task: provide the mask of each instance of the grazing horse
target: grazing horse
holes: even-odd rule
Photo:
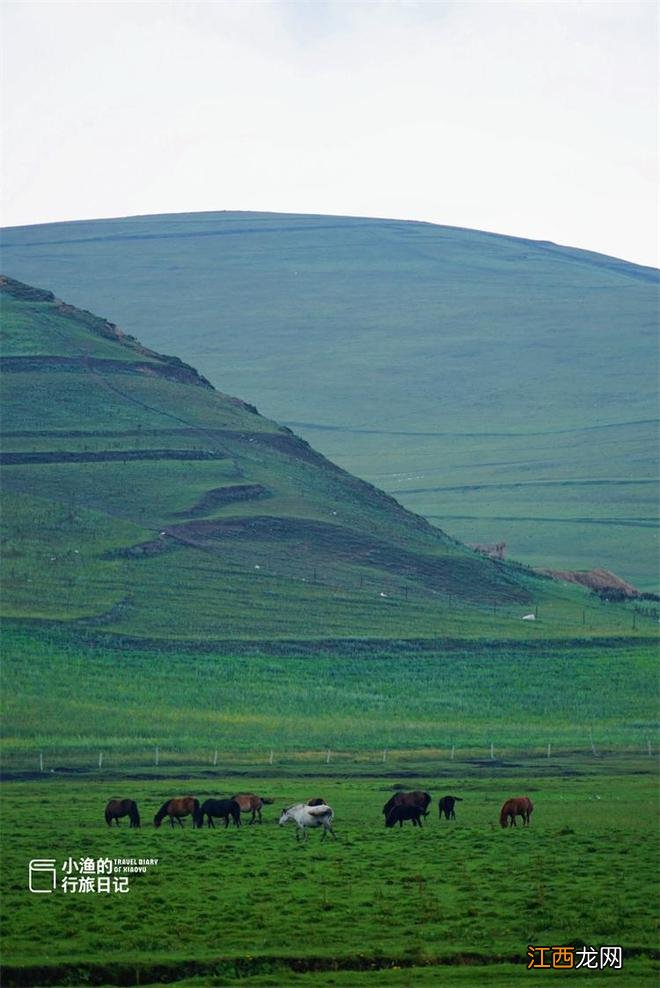
[[[154,817],[154,827],[159,828],[165,816],[169,816],[171,826],[174,827],[175,819],[182,828],[183,824],[181,818],[192,814],[193,818],[193,825],[199,810],[199,802],[196,798],[189,796],[184,797],[173,798],[165,802]]]
[[[456,801],[462,801],[462,797],[449,796],[440,797],[438,804],[439,812],[439,817],[441,820],[444,813],[446,819],[456,819],[454,807]]]
[[[300,831],[302,831],[304,840],[308,838],[307,829],[311,827],[323,827],[323,841],[329,831],[336,840],[336,836],[331,826],[334,816],[333,809],[326,804],[311,806],[304,804],[297,804],[287,809],[283,809],[279,821],[279,826],[283,825],[292,820],[297,824],[296,839],[300,840]]]
[[[210,799],[206,800],[201,806],[196,813],[193,821],[194,825],[200,828],[203,826],[205,815],[207,818],[208,827],[215,827],[212,817],[217,817],[224,818],[225,822],[225,830],[229,824],[229,816],[233,819],[236,827],[241,827],[241,810],[239,802],[235,798],[227,799]]]
[[[140,827],[140,819],[137,804],[134,800],[128,799],[112,798],[107,804],[105,810],[105,820],[109,827],[114,819],[119,827],[119,817],[130,816],[130,827]]]
[[[395,793],[387,802],[384,806],[382,812],[387,817],[391,810],[396,806],[416,806],[421,807],[423,815],[428,815],[428,807],[431,801],[431,797],[428,793],[421,791]]]
[[[387,816],[385,821],[385,825],[388,829],[394,827],[397,821],[402,828],[404,820],[412,820],[413,826],[422,827],[422,818],[424,814],[421,806],[417,805],[404,805],[400,804],[392,807]]]
[[[251,817],[250,824],[254,824],[255,822],[262,823],[262,816],[261,812],[263,805],[274,803],[273,799],[266,798],[253,794],[246,794],[242,793],[229,797],[233,800],[238,803],[241,812],[251,812]]]
[[[506,828],[507,824],[514,827],[516,826],[516,816],[521,816],[523,819],[523,825],[527,827],[530,823],[530,817],[533,810],[533,805],[531,800],[527,797],[520,797],[507,800],[502,806],[500,816],[500,824],[502,828]]]

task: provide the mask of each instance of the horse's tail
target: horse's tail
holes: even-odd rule
[[[505,803],[502,807],[500,815],[500,824],[502,828],[506,828],[507,824],[509,803]]]
[[[141,823],[137,803],[133,801],[131,806],[130,813],[130,818],[131,822],[134,827],[140,827]]]
[[[154,818],[154,823],[155,827],[159,827],[162,821],[166,815],[170,800],[167,800],[161,807],[158,811]]]
[[[202,813],[199,800],[196,798],[192,798],[192,819],[193,827],[201,828],[203,825],[203,813]]]
[[[463,801],[463,798],[461,797],[454,797],[456,796],[452,797],[455,801]]]

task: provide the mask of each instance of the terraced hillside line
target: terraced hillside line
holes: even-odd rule
[[[287,543],[301,543],[326,554],[329,559],[337,559],[355,564],[363,563],[379,570],[395,574],[401,578],[422,582],[431,589],[449,594],[459,577],[463,580],[466,599],[482,601],[489,591],[519,603],[531,601],[530,592],[512,580],[504,570],[498,567],[492,571],[490,581],[478,585],[474,561],[471,556],[452,558],[425,556],[365,535],[342,525],[311,520],[276,516],[249,516],[186,523],[165,528],[167,535],[196,548],[214,549],[214,542],[241,540],[274,541],[280,546]]]
[[[83,451],[29,452],[10,452],[0,451],[0,465],[21,465],[74,462],[91,462],[161,460],[221,460],[227,458],[227,454],[212,450],[168,449],[130,449],[126,450]]]
[[[239,484],[212,489],[206,492],[199,501],[188,510],[177,512],[177,516],[181,517],[200,516],[206,515],[219,508],[229,505],[258,499],[272,497],[272,491],[260,484]]]
[[[125,361],[90,357],[72,357],[50,355],[14,356],[0,358],[0,371],[12,373],[30,373],[53,370],[77,372],[87,366],[104,373],[142,375],[148,374],[157,375],[166,379],[203,387],[212,387],[201,376],[184,365],[168,364],[162,365],[156,362]]]

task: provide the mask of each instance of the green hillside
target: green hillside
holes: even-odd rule
[[[191,639],[361,637],[542,637],[644,631],[645,618],[632,620],[624,610],[600,602],[583,589],[535,577],[528,571],[485,558],[454,541],[371,486],[338,469],[291,432],[260,416],[252,406],[217,392],[191,367],[147,349],[110,323],[56,300],[51,293],[2,279],[4,417],[2,422],[4,612],[7,617],[67,622],[140,637]],[[520,621],[531,608],[537,608],[538,623]]]
[[[222,212],[67,223],[4,230],[6,272],[33,283],[50,285],[61,296],[119,321],[151,346],[190,361],[216,386],[255,402],[262,412],[290,426],[336,463],[388,492],[451,535],[467,542],[507,542],[507,557],[555,569],[608,568],[644,590],[657,590],[657,271],[604,256],[545,243],[421,223],[333,217]]]

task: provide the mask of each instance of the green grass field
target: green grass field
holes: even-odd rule
[[[658,591],[657,538],[657,271],[580,250],[432,224],[354,218],[222,212],[54,224],[5,230],[3,247],[8,274],[55,290],[60,296],[115,320],[150,346],[188,360],[221,389],[256,403],[262,412],[290,426],[336,463],[387,491],[455,537],[468,542],[507,542],[509,556],[531,565],[562,569],[609,568],[645,590]]]
[[[523,983],[528,945],[622,945],[624,970],[609,973],[628,985],[653,984],[657,939],[656,921],[649,905],[656,893],[657,811],[653,770],[640,760],[626,765],[606,761],[588,770],[568,763],[539,778],[535,765],[523,762],[495,779],[487,769],[468,776],[431,773],[415,778],[413,787],[462,796],[455,821],[438,821],[435,802],[424,828],[384,829],[381,808],[391,793],[392,779],[258,777],[190,779],[52,779],[6,784],[3,810],[6,879],[3,906],[5,985],[178,983],[206,985],[234,984],[407,985],[414,983],[489,984]],[[56,858],[60,880],[68,858],[158,858],[158,865],[131,879],[129,893],[32,895],[26,890],[29,859]],[[274,798],[262,826],[209,830],[154,828],[150,821],[161,802],[174,794],[227,795],[246,787]],[[280,807],[320,793],[335,808],[337,841],[321,843],[318,831],[311,834],[306,846],[297,844],[292,829],[275,826]],[[143,821],[141,830],[107,829],[102,817],[105,801],[116,793],[138,799]],[[497,820],[502,799],[523,791],[536,803],[530,829],[501,830]],[[585,984],[600,983],[600,976],[590,972]]]
[[[466,754],[487,757],[492,742],[498,754],[544,755],[549,743],[554,754],[590,751],[592,737],[599,751],[645,752],[649,742],[657,749],[656,648],[652,642],[549,643],[340,643],[231,647],[153,643],[149,646],[44,629],[40,630],[6,629],[3,645],[3,761],[5,771],[36,769],[39,750],[45,753],[46,765],[91,770],[103,750],[106,769],[153,765],[154,747],[161,747],[163,761],[207,767],[216,749],[221,759],[265,760],[272,748],[278,765],[313,751],[317,755],[299,768],[317,770],[329,747],[339,762],[367,756],[371,764],[387,747],[392,768],[403,767],[407,758],[448,756],[453,745],[459,759]]]
[[[114,326],[29,287],[2,282],[3,345],[2,690],[2,985],[226,985],[315,986],[509,985],[547,974],[525,970],[528,944],[623,946],[624,971],[567,972],[591,985],[656,983],[657,821],[657,603],[651,599],[614,603],[516,564],[484,558],[325,459],[297,437],[240,401],[216,392],[191,368],[122,336]],[[31,894],[26,881],[29,860],[108,857],[158,857],[158,866],[133,878],[128,894]],[[154,829],[150,823],[158,806],[171,795],[227,795],[252,789],[275,799],[262,827],[209,831]],[[457,821],[439,823],[435,806],[426,828],[385,831],[380,810],[394,786],[461,795]],[[305,848],[275,822],[280,807],[320,793],[334,805],[339,840],[321,846],[315,833]],[[524,792],[537,804],[531,828],[504,832],[496,821],[502,800]],[[108,831],[102,809],[116,795],[138,799],[144,826]],[[596,533],[611,509],[590,507]],[[573,511],[569,484],[554,492]],[[470,492],[452,494],[467,512]]]

